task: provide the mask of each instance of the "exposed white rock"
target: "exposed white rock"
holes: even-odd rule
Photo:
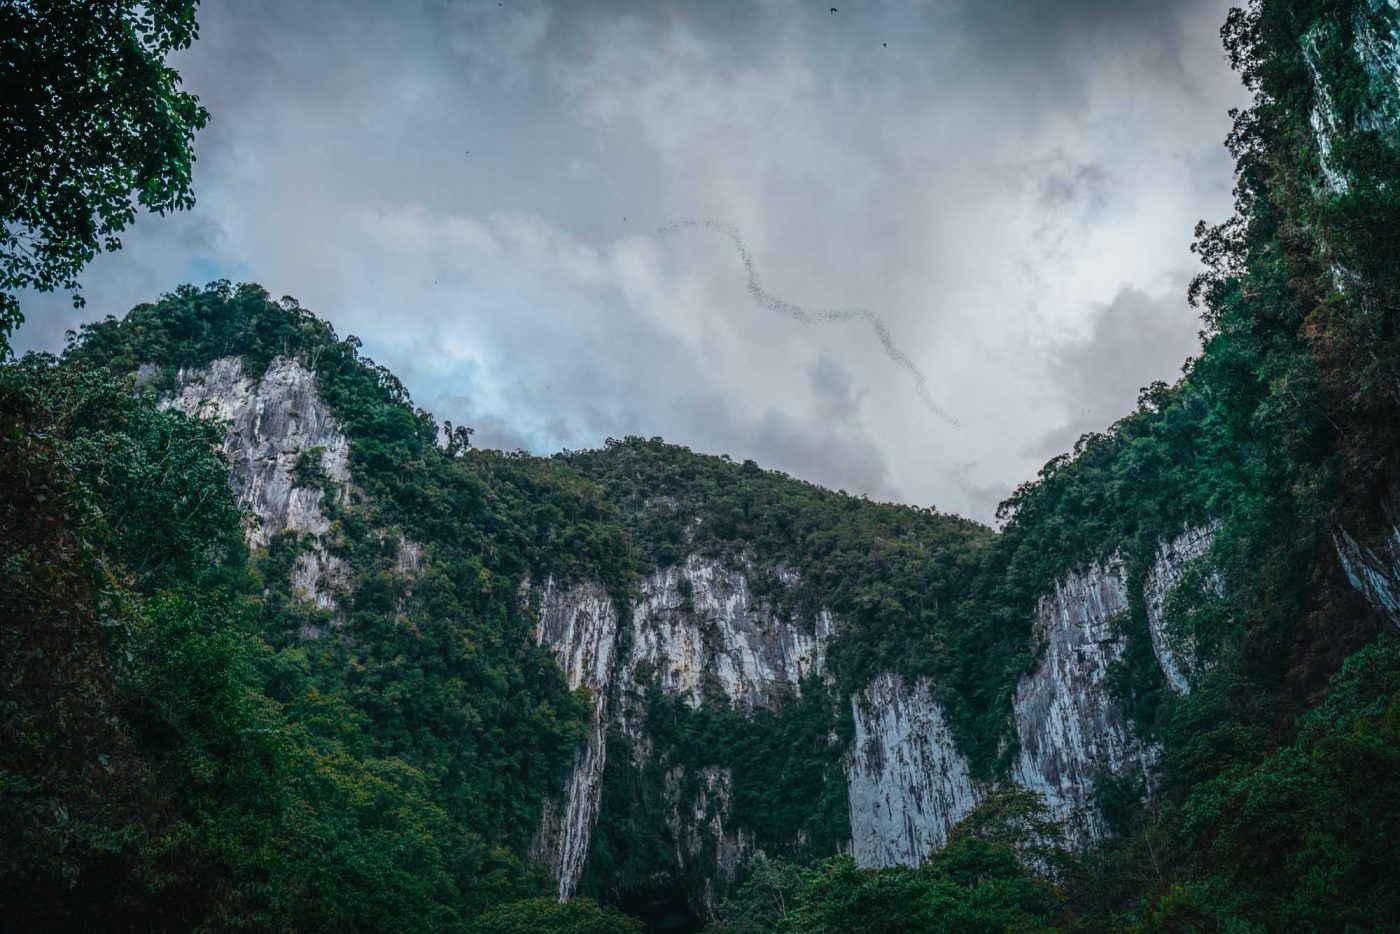
[[[314,540],[299,557],[291,575],[294,590],[322,609],[332,610],[346,577],[343,561],[328,552],[323,537],[330,527],[322,508],[323,490],[295,485],[292,473],[303,456],[317,456],[337,501],[347,498],[350,486],[348,440],[316,390],[315,374],[294,358],[276,357],[259,380],[246,376],[241,358],[225,356],[204,367],[180,369],[175,394],[160,403],[197,417],[218,419],[228,425],[222,448],[232,464],[232,482],[240,504],[254,520],[245,529],[250,544],[264,547],[275,533],[290,529],[309,534]],[[320,632],[308,630],[302,634],[312,638]]]
[[[619,660],[619,612],[601,585],[586,582],[565,589],[546,582],[539,609],[537,640],[553,650],[571,688],[587,687],[594,702],[589,728],[561,798],[546,804],[532,852],[557,880],[560,898],[576,892],[598,814],[608,731],[615,728],[632,736],[639,767],[651,753],[638,711],[609,703],[632,684],[643,661],[655,667],[664,689],[698,705],[715,688],[742,710],[776,703],[810,674],[824,674],[826,646],[838,628],[830,612],[820,611],[813,626],[790,618],[751,591],[748,567],[692,555],[683,564],[649,574],[632,609],[629,656]],[[1036,625],[1048,644],[1042,663],[1017,689],[1014,716],[1022,750],[1013,777],[1045,796],[1055,814],[1069,820],[1080,837],[1102,832],[1091,798],[1094,777],[1147,768],[1153,754],[1132,740],[1106,689],[1107,670],[1124,649],[1110,622],[1127,608],[1121,567],[1114,564],[1067,578],[1039,606]],[[248,536],[258,546],[284,528],[305,532],[317,540],[293,568],[293,584],[321,608],[333,609],[344,566],[319,540],[329,530],[320,490],[296,487],[292,475],[299,458],[317,449],[336,498],[349,495],[348,441],[315,390],[315,374],[293,359],[277,358],[259,381],[248,378],[236,357],[179,373],[178,391],[168,404],[186,412],[229,422],[225,444],[240,502],[260,520]],[[851,699],[857,739],[847,761],[853,854],[862,865],[918,864],[944,843],[949,829],[975,806],[981,795],[924,680],[911,687],[887,673]],[[695,867],[704,878],[731,878],[751,842],[727,825],[730,803],[730,775],[708,768],[690,779],[680,773],[669,778],[677,868]],[[1203,551],[1209,535],[1190,533],[1165,547],[1147,584],[1154,645],[1172,683],[1182,689],[1184,674],[1163,637],[1162,607],[1184,564]],[[1397,603],[1400,538],[1383,554],[1344,538],[1338,543],[1349,573],[1394,613]],[[394,568],[403,576],[421,568],[422,546],[401,538]],[[699,895],[713,909],[713,887]],[[779,575],[786,585],[798,583],[787,570]],[[703,857],[715,865],[694,866]]]
[[[1352,49],[1368,76],[1378,104],[1375,108],[1359,116],[1359,130],[1380,130],[1387,135],[1392,146],[1400,142],[1400,13],[1400,3],[1395,0],[1370,0],[1370,14],[1359,12],[1356,19]]]
[[[1065,822],[1068,840],[1077,844],[1103,836],[1102,818],[1092,800],[1096,777],[1145,772],[1155,754],[1130,736],[1121,711],[1109,693],[1107,681],[1110,667],[1124,652],[1125,640],[1115,632],[1114,620],[1128,611],[1127,590],[1122,564],[1116,560],[1070,575],[1056,585],[1054,594],[1043,597],[1038,604],[1035,624],[1045,643],[1044,656],[1035,671],[1021,680],[1014,699],[1014,716],[1020,747],[1020,756],[1013,768],[1013,778],[1021,785],[1043,795],[1052,816]]]
[[[535,861],[546,867],[557,881],[559,898],[569,898],[576,890],[586,862],[592,830],[597,819],[606,754],[607,709],[617,651],[618,615],[611,597],[596,583],[584,582],[562,591],[549,579],[542,594],[536,630],[537,641],[553,650],[571,689],[586,688],[593,694],[593,708],[585,743],[578,753],[561,801],[547,801],[532,850]]]
[[[1103,835],[1103,821],[1092,796],[1099,776],[1148,775],[1159,751],[1134,738],[1107,684],[1110,667],[1122,656],[1127,642],[1114,623],[1129,611],[1125,567],[1117,558],[1064,578],[1037,605],[1035,627],[1045,649],[1036,669],[1020,681],[1014,700],[1014,722],[1021,750],[1011,775],[1019,785],[1043,795],[1052,816],[1066,823],[1066,842],[1080,846]],[[975,807],[984,792],[974,780],[923,680],[911,689],[896,676],[884,673],[851,700],[857,738],[847,764],[853,854],[863,866],[916,865],[944,844],[949,829]],[[1194,662],[1166,637],[1163,607],[1190,563],[1206,552],[1218,526],[1214,524],[1190,530],[1162,546],[1144,585],[1154,646],[1165,674],[1180,691],[1189,688],[1185,673]]]
[[[1385,614],[1394,626],[1400,627],[1400,524],[1391,525],[1387,534],[1371,545],[1364,545],[1345,530],[1334,536],[1334,543],[1342,566],[1352,586],[1360,592],[1374,608]]]
[[[547,803],[531,853],[558,881],[560,898],[572,895],[582,874],[599,806],[608,732],[615,730],[630,739],[634,768],[644,768],[653,751],[642,727],[644,715],[633,697],[643,663],[655,668],[663,689],[699,706],[709,685],[742,709],[775,703],[810,673],[822,673],[826,645],[837,626],[829,611],[818,612],[813,630],[777,612],[770,602],[754,595],[748,583],[749,567],[733,567],[715,559],[692,556],[680,565],[648,574],[631,609],[628,655],[618,658],[619,614],[603,588],[587,582],[562,590],[547,580],[540,601],[537,641],[552,648],[572,688],[587,687],[594,697],[593,719],[561,800]],[[716,881],[732,879],[751,842],[741,829],[729,828],[730,775],[708,767],[692,777],[678,768],[665,779],[676,871],[694,868],[707,882],[696,907],[713,914]],[[779,571],[782,583],[796,585],[796,574]],[[713,860],[701,868],[699,859]]]
[[[540,613],[540,640],[555,650],[572,686],[586,685],[595,691],[595,722],[560,805],[548,807],[536,846],[538,858],[559,877],[561,897],[575,891],[598,806],[606,730],[616,729],[633,739],[634,766],[641,768],[652,755],[641,712],[629,698],[641,662],[655,666],[664,689],[699,704],[707,681],[744,709],[772,702],[809,672],[822,673],[825,648],[836,627],[826,612],[812,634],[751,595],[745,570],[694,555],[680,566],[649,574],[633,607],[630,655],[616,658],[618,617],[600,587],[581,584],[561,594],[548,584]],[[1046,646],[1040,664],[1019,685],[1013,708],[1021,752],[1011,774],[1016,782],[1043,795],[1053,815],[1067,822],[1067,841],[1083,845],[1104,832],[1093,798],[1094,780],[1101,775],[1147,774],[1157,752],[1134,739],[1107,687],[1108,671],[1126,647],[1113,622],[1129,609],[1123,566],[1116,560],[1064,578],[1037,606],[1036,628]],[[863,866],[918,865],[946,842],[949,829],[974,808],[984,793],[958,750],[926,679],[911,685],[886,672],[850,699],[857,738],[846,760],[853,855]],[[749,843],[727,826],[730,776],[710,769],[695,777],[677,770],[666,778],[677,869],[696,868],[702,877],[729,878]],[[1187,563],[1205,550],[1214,528],[1191,532],[1164,546],[1148,585],[1159,609]],[[606,722],[608,697],[618,698],[611,723]],[[703,854],[714,866],[693,865]]]
[[[793,620],[778,617],[769,603],[752,595],[745,568],[731,568],[716,560],[692,555],[680,566],[658,570],[644,579],[641,598],[633,608],[632,670],[642,660],[656,667],[663,688],[698,706],[702,702],[707,682],[719,688],[734,704],[748,708],[773,703],[784,690],[796,690],[802,677],[823,670],[825,647],[834,631],[834,621],[828,612],[819,613],[812,633]]]
[[[1320,56],[1316,32],[1304,36],[1302,46],[1304,60],[1309,69],[1315,93],[1315,103],[1308,117],[1318,149],[1319,166],[1328,185],[1336,193],[1345,193],[1350,188],[1346,177],[1336,170],[1332,163],[1333,136],[1338,133],[1340,121],[1330,90],[1322,78],[1318,62]]]
[[[318,541],[299,554],[292,570],[293,591],[319,608],[329,610],[335,609],[337,593],[343,590],[348,580],[348,572],[342,559],[327,552],[323,544]]]
[[[199,417],[216,418],[229,424],[223,448],[232,465],[234,486],[240,502],[260,521],[247,532],[251,544],[264,546],[273,535],[287,528],[320,536],[330,527],[321,509],[322,490],[295,486],[292,473],[299,459],[320,448],[321,467],[330,480],[338,500],[347,497],[349,488],[349,445],[343,431],[317,393],[314,373],[294,358],[275,357],[260,380],[245,375],[241,358],[226,356],[205,367],[180,370],[176,394],[162,404]]]
[[[853,856],[861,867],[916,866],[945,844],[950,828],[974,808],[982,795],[946,724],[941,707],[931,696],[927,679],[919,680],[910,691],[898,674],[884,673],[851,699],[856,738],[846,763]]]
[[[1191,563],[1206,553],[1218,529],[1218,522],[1186,530],[1174,539],[1162,545],[1143,585],[1148,625],[1155,655],[1170,685],[1180,694],[1190,691],[1190,673],[1196,668],[1195,645],[1188,639],[1179,638],[1171,633],[1165,610],[1168,599]],[[1222,587],[1218,577],[1213,577],[1212,582],[1217,591]]]
[[[419,543],[405,537],[400,537],[395,563],[395,570],[399,575],[409,577],[417,575],[421,569],[423,560],[423,546]]]

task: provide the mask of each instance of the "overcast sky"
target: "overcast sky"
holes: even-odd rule
[[[1244,92],[1224,62],[1217,33],[1229,3],[1203,0],[939,0],[925,4],[847,0],[644,2],[204,0],[199,41],[175,63],[213,116],[197,140],[196,209],[175,216],[138,218],[120,252],[97,259],[83,276],[89,306],[76,314],[60,296],[31,296],[17,347],[57,349],[75,321],[121,313],[186,281],[251,280],[299,300],[400,375],[422,407],[476,428],[479,444],[548,453],[636,433],[747,459],[837,488],[990,519],[996,503],[1085,430],[1103,428],[1131,409],[1141,385],[1174,377],[1197,346],[1198,321],[1185,301],[1193,223],[1229,214],[1232,164],[1221,143]],[[795,321],[755,302],[733,243],[712,228],[657,229],[692,218],[734,225],[772,296],[808,309],[866,309],[879,317],[955,426],[926,407],[913,374],[892,361],[868,320]]]

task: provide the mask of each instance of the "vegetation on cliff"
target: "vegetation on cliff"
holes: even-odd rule
[[[126,319],[88,327],[62,362],[35,354],[4,368],[4,559],[14,587],[4,619],[7,750],[4,762],[6,916],[42,928],[88,920],[179,927],[200,923],[305,928],[456,927],[490,907],[546,893],[548,880],[521,860],[546,794],[560,786],[582,729],[585,703],[569,692],[551,656],[536,645],[517,590],[534,563],[605,580],[627,579],[631,555],[597,490],[547,462],[437,446],[437,425],[409,406],[401,386],[309,314],[251,287],[185,290]],[[259,349],[294,342],[318,367],[318,384],[349,431],[356,493],[345,503],[324,495],[330,547],[347,571],[337,618],[294,594],[289,569],[308,542],[289,531],[249,556],[218,443],[224,430],[157,407],[155,385],[133,383],[134,359],[194,365],[231,340],[259,367]],[[392,568],[403,537],[419,542],[430,559],[411,582]],[[308,485],[327,482],[316,469],[296,471]],[[330,633],[320,640],[300,637],[306,626]],[[77,724],[99,723],[111,741]],[[136,777],[114,782],[119,767]]]
[[[1397,42],[1394,7],[1365,0],[1258,0],[1228,19],[1225,47],[1255,96],[1228,140],[1239,164],[1235,217],[1197,230],[1205,346],[1177,384],[1148,386],[1136,411],[1048,464],[1002,506],[1002,533],[935,512],[862,501],[742,464],[639,438],[551,458],[473,450],[469,433],[414,408],[402,383],[305,309],[251,285],[190,287],[79,332],[62,360],[36,355],[0,367],[0,564],[0,907],[13,927],[624,930],[637,924],[586,899],[561,905],[525,858],[545,798],[560,790],[591,708],[535,640],[524,592],[538,575],[599,582],[625,607],[639,573],[699,553],[747,562],[755,590],[801,621],[828,607],[846,627],[829,648],[830,685],[814,680],[776,709],[746,716],[714,696],[696,709],[641,683],[654,769],[628,772],[628,750],[613,749],[590,867],[592,892],[624,904],[670,885],[664,776],[718,766],[733,773],[731,817],[766,853],[730,893],[717,928],[747,930],[1361,928],[1396,923],[1400,651],[1386,621],[1350,586],[1335,553],[1338,529],[1372,537],[1397,521],[1391,493],[1400,470],[1400,93],[1367,50]],[[1137,733],[1163,750],[1153,788],[1105,782],[1098,796],[1114,832],[1095,849],[1072,858],[1050,847],[1036,801],[1005,789],[990,796],[924,867],[865,871],[841,854],[849,695],[882,670],[929,678],[959,746],[985,781],[1002,777],[1013,749],[1010,694],[1037,651],[1030,625],[1036,599],[1065,572],[1116,553],[1129,576],[1128,647],[1113,680]],[[319,490],[329,529],[319,546],[290,531],[250,553],[218,443],[222,430],[156,405],[179,371],[232,355],[256,378],[280,355],[305,363],[349,441],[352,487],[339,498],[313,458],[297,465],[296,483]],[[1161,543],[1210,522],[1217,530],[1207,555],[1166,609],[1173,634],[1195,647],[1189,694],[1171,691],[1153,657],[1143,586]],[[324,546],[345,569],[333,612],[294,592],[291,568],[310,549]],[[411,575],[397,567],[404,543],[420,546],[425,559]]]

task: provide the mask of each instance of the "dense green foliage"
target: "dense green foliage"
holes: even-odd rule
[[[562,902],[552,897],[542,897],[503,904],[491,909],[480,916],[470,929],[473,934],[640,934],[644,929],[640,922],[609,908],[601,906],[589,899],[572,899]]]
[[[311,606],[291,588],[290,568],[312,542],[291,532],[277,536],[256,560],[264,582],[259,628],[270,645],[296,652],[314,689],[355,711],[369,748],[377,755],[401,758],[426,777],[429,798],[446,813],[458,873],[474,881],[463,897],[494,901],[493,889],[530,891],[532,877],[519,862],[539,817],[541,799],[560,785],[581,732],[584,706],[567,691],[554,660],[535,643],[519,590],[531,568],[546,568],[563,580],[581,573],[620,588],[631,581],[631,550],[598,489],[548,461],[437,445],[438,427],[427,414],[413,409],[400,382],[358,354],[358,341],[337,339],[329,327],[288,300],[272,303],[260,289],[217,284],[205,290],[186,289],[126,317],[86,327],[68,353],[69,364],[128,374],[139,360],[158,364],[157,389],[180,367],[204,364],[240,348],[246,372],[260,374],[277,352],[299,357],[315,367],[318,389],[349,436],[354,487],[348,499],[324,495],[328,480],[316,459],[304,455],[293,471],[300,483],[323,490],[322,508],[332,526],[324,541],[343,569],[343,593],[335,615]],[[420,571],[407,576],[395,570],[399,546],[408,539],[422,546]]]
[[[338,928],[381,925],[397,917],[429,927],[450,917],[454,909],[443,813],[424,797],[425,778],[401,761],[369,756],[357,717],[342,703],[315,690],[300,652],[273,652],[258,635],[255,593],[225,467],[212,448],[218,429],[156,408],[123,381],[33,356],[0,370],[0,405],[8,414],[0,463],[6,494],[0,526],[0,555],[8,581],[0,614],[4,742],[0,746],[0,809],[4,814],[0,896],[7,924],[21,929],[273,925]]]
[[[164,63],[168,52],[187,47],[196,35],[195,0],[33,0],[5,0],[0,6],[0,214],[0,350],[8,351],[8,333],[22,320],[14,289],[71,290],[79,304],[77,272],[100,251],[120,248],[119,234],[134,219],[137,205],[162,213],[191,205],[192,138],[209,118],[194,96],[179,90],[180,76]]]
[[[1302,719],[1298,738],[1255,763],[1234,765],[1192,792],[1183,813],[1183,833],[1203,870],[1186,889],[1200,905],[1216,906],[1231,916],[1249,918],[1270,929],[1339,928],[1365,929],[1381,919],[1400,919],[1400,892],[1395,885],[1394,844],[1400,837],[1400,663],[1400,642],[1389,636],[1350,657],[1330,696]]]
[[[1068,919],[1063,891],[1030,866],[1048,866],[1063,863],[1064,855],[1042,841],[1053,837],[1054,827],[1042,817],[1042,805],[1026,791],[998,789],[951,832],[946,847],[919,868],[860,869],[849,855],[832,856],[804,868],[759,856],[747,881],[726,903],[721,920],[708,929],[725,934],[755,934],[766,931],[812,932],[818,934],[921,931],[962,932],[1041,930]]]
[[[1400,90],[1361,51],[1396,35],[1394,8],[1371,0],[1257,0],[1225,24],[1226,49],[1256,97],[1228,140],[1238,162],[1237,215],[1197,231],[1205,346],[1175,386],[1148,386],[1135,412],[1051,462],[1002,506],[1002,534],[952,516],[852,498],[743,463],[637,438],[547,459],[472,450],[469,433],[415,410],[402,383],[289,298],[274,302],[256,285],[189,287],[76,334],[63,362],[33,356],[0,368],[0,563],[0,909],[13,927],[235,927],[605,931],[637,925],[588,899],[559,904],[525,857],[546,797],[557,794],[584,733],[590,698],[570,692],[549,652],[535,644],[526,593],[543,578],[598,581],[626,608],[639,572],[707,554],[746,568],[752,593],[806,627],[828,608],[844,626],[827,650],[831,684],[813,677],[772,709],[737,710],[717,691],[692,708],[640,670],[629,706],[647,740],[644,753],[613,730],[584,889],[654,920],[684,926],[700,889],[726,894],[721,930],[1354,929],[1398,924],[1400,649],[1337,563],[1337,529],[1368,539],[1396,524],[1400,447]],[[1006,776],[1011,690],[1034,656],[1033,607],[1056,577],[1117,554],[1128,575],[1127,651],[1110,676],[1135,731],[1163,751],[1152,785],[1104,779],[1095,792],[1114,832],[1090,853],[1062,854],[1031,795],[997,790],[923,867],[864,871],[839,852],[848,831],[841,756],[851,743],[848,697],[881,670],[928,679],[961,749],[988,783]],[[281,355],[302,361],[350,442],[351,486],[338,490],[315,449],[300,455],[293,481],[319,495],[330,530],[318,540],[288,531],[249,553],[214,427],[155,406],[180,369],[230,356],[257,378]],[[721,774],[731,802],[724,820],[762,850],[730,892],[679,870],[669,813],[708,801]],[[1163,542],[1209,523],[1215,538],[1166,601],[1169,635],[1189,661],[1190,693],[1169,690],[1150,645],[1144,582]],[[340,563],[333,612],[292,588],[292,568],[322,551]],[[399,565],[408,543],[422,550],[412,574]]]

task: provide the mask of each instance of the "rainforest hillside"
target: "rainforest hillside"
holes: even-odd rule
[[[1232,13],[1221,34],[1255,103],[1235,116],[1236,215],[1196,230],[1203,348],[1176,383],[1146,386],[1134,411],[1046,465],[1002,505],[998,530],[932,509],[870,502],[735,460],[638,437],[547,457],[474,448],[471,430],[416,409],[403,383],[310,311],[253,284],[189,286],[74,333],[61,357],[33,354],[0,365],[0,925],[18,930],[124,929],[457,930],[469,931],[1358,930],[1400,926],[1400,502],[1400,12],[1387,0],[1258,1]]]

